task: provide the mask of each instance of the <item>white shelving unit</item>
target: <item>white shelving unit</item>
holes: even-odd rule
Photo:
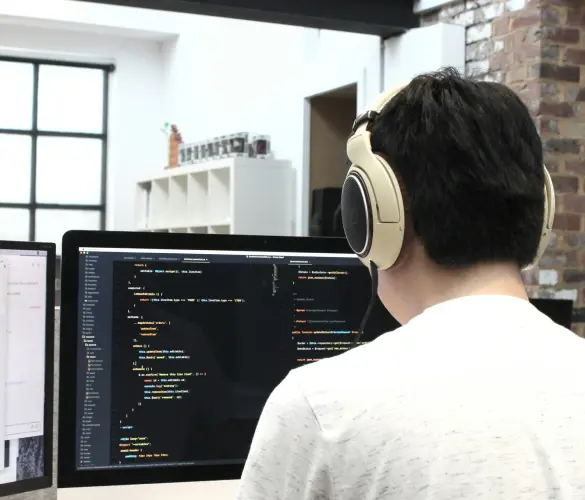
[[[290,162],[284,160],[245,158],[226,158],[189,166],[184,166],[167,170],[159,176],[137,182],[135,217],[137,231],[231,234],[294,235],[292,205],[291,201],[295,191],[294,177]]]

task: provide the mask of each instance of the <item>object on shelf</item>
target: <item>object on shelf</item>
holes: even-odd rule
[[[270,137],[266,135],[254,135],[250,143],[249,153],[249,157],[266,158],[270,157]]]
[[[248,133],[237,133],[229,136],[228,137],[229,148],[228,155],[232,157],[244,156],[247,152],[248,138]]]
[[[269,158],[273,157],[270,146],[270,135],[251,134],[247,132],[242,132],[213,138],[197,143],[190,143],[180,144],[179,149],[179,165],[184,166],[224,158],[244,157],[259,158]]]
[[[181,163],[182,157],[186,152],[181,150],[181,145],[183,141],[182,137],[177,125],[166,122],[162,130],[168,137],[169,142],[168,151],[168,160],[166,168],[177,168]]]

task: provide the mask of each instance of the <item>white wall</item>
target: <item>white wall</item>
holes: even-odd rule
[[[400,37],[394,38],[386,41],[384,55],[384,83],[386,88],[406,83],[415,76],[423,73],[437,70],[442,67],[451,66],[464,73],[465,69],[465,27],[452,24],[438,23],[433,25],[411,30]]]
[[[373,36],[152,11],[61,0],[20,0],[16,2],[0,2],[0,47],[66,58],[115,63],[118,70],[112,75],[108,177],[108,229],[133,229],[134,184],[138,179],[145,178],[162,168],[166,159],[166,140],[159,129],[165,121],[177,123],[187,141],[233,132],[246,131],[271,134],[275,156],[290,160],[296,170],[296,178],[291,178],[291,201],[296,217],[298,234],[307,234],[309,200],[308,149],[308,97],[353,83],[358,83],[358,109],[362,109],[373,100],[381,88],[401,79],[448,64],[463,67],[464,59],[463,29],[457,26],[436,25],[414,30],[385,44],[383,66],[380,40]]]
[[[303,71],[302,48],[303,28],[225,19],[213,19],[200,16],[186,16],[180,37],[165,44],[166,74],[166,105],[167,119],[178,124],[185,141],[194,141],[235,132],[247,132],[267,134],[271,136],[273,150],[277,158],[290,160],[295,167],[301,164],[303,100],[298,82]],[[295,219],[296,175],[291,175],[290,197],[284,201],[288,206],[291,220]]]

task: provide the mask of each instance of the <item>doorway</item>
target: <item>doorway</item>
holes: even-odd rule
[[[334,215],[339,204],[340,192],[349,166],[346,151],[346,142],[350,135],[357,111],[357,82],[309,98],[309,191],[311,195],[309,201],[309,222],[310,234],[315,236],[320,235],[331,236]]]

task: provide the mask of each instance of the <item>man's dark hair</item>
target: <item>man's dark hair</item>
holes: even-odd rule
[[[513,262],[524,268],[536,255],[544,218],[544,181],[542,143],[528,109],[514,92],[502,84],[476,81],[463,77],[455,69],[449,68],[441,71],[416,77],[392,99],[372,126],[372,149],[387,159],[402,183],[408,223],[423,245],[430,259],[442,267],[457,268],[490,261]]]

